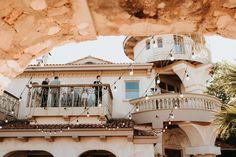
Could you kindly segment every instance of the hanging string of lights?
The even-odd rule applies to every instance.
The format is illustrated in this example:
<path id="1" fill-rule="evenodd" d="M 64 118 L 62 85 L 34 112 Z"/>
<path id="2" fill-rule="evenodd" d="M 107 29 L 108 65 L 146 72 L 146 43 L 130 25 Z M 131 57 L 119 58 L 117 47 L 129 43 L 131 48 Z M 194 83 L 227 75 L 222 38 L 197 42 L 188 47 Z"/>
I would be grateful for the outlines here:
<path id="1" fill-rule="evenodd" d="M 87 117 L 88 117 L 90 116 L 89 111 L 89 107 L 86 109 L 81 113 L 74 119 L 70 119 L 70 122 L 69 120 L 67 130 L 70 130 L 70 123 L 76 120 L 76 125 L 79 125 L 79 117 L 83 115 L 84 115 L 85 112 Z M 168 125 L 171 125 L 171 119 L 174 119 L 174 113 L 173 115 L 174 109 L 178 109 L 178 107 L 176 104 L 172 110 L 171 110 L 167 120 L 168 124 L 164 125 L 164 127 L 161 131 L 160 133 L 165 132 L 165 131 L 168 127 Z M 154 78 L 148 86 L 143 95 L 144 96 L 145 94 L 145 98 L 147 101 L 148 97 L 147 93 L 154 80 L 156 79 L 156 83 L 158 84 L 161 82 L 160 78 L 159 73 L 156 73 Z M 118 81 L 122 79 L 122 78 L 126 72 L 125 70 L 111 85 L 112 88 L 114 85 L 114 92 L 118 91 L 117 90 L 117 86 L 116 85 Z M 137 113 L 139 110 L 140 109 L 136 106 L 135 106 L 124 116 L 126 119 L 127 115 L 128 117 L 131 121 L 132 117 L 131 112 L 132 114 L 135 109 Z M 127 68 L 128 71 L 129 69 L 129 75 L 132 76 L 134 75 L 133 63 L 130 63 Z M 168 55 L 167 56 L 167 60 L 169 57 L 170 61 L 174 61 L 175 59 L 172 52 L 173 48 L 171 48 L 171 49 Z M 191 78 L 190 77 L 187 71 L 187 67 L 186 66 L 185 74 L 182 80 L 186 79 L 187 81 Z M 152 42 L 152 47 L 155 48 L 158 46 L 156 40 L 155 42 L 154 36 L 151 36 Z M 52 130 L 55 130 L 54 132 L 61 132 L 66 128 L 61 128 L 58 130 L 53 129 L 51 130 L 49 132 L 50 135 L 52 132 Z M 138 58 L 145 48 L 145 45 L 134 59 L 135 60 Z M 40 131 L 43 132 L 47 133 L 48 131 L 42 128 L 39 128 Z M 22 94 L 24 93 L 26 86 L 21 93 L 20 95 L 20 99 L 22 99 Z M 183 98 L 183 95 L 181 91 L 179 94 L 180 98 Z M 35 125 L 38 126 L 40 125 L 35 119 Z M 32 76 L 27 83 L 28 84 L 29 84 L 32 78 Z M 100 102 L 98 106 L 101 107 L 102 105 Z M 192 58 L 195 54 L 193 51 L 192 56 Z M 107 105 L 108 107 L 108 104 L 102 104 L 105 106 Z M 160 66 L 162 67 L 164 64 Z M 6 124 L 8 122 L 7 120 Z M 104 92 L 103 95 L 105 94 Z"/>

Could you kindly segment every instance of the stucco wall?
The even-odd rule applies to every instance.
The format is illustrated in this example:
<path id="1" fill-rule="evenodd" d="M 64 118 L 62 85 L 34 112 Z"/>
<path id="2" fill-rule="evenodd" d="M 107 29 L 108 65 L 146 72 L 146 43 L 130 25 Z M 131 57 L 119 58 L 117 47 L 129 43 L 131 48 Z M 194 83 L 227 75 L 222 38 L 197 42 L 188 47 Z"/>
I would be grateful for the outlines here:
<path id="1" fill-rule="evenodd" d="M 19 140 L 13 139 L 5 139 L 3 143 L 2 141 L 0 144 L 0 156 L 2 157 L 6 154 L 12 151 L 19 150 L 42 150 L 46 151 L 50 153 L 55 157 L 79 157 L 82 153 L 87 151 L 90 150 L 105 150 L 109 151 L 118 157 L 154 157 L 154 148 L 152 144 L 133 144 L 133 142 L 128 142 L 127 138 L 115 137 L 111 137 L 113 138 L 107 138 L 107 141 L 102 141 L 101 142 L 99 138 L 83 138 L 78 142 L 73 141 L 71 138 L 56 138 L 53 142 L 49 142 L 44 139 L 37 138 L 33 138 L 28 141 L 30 142 L 20 142 Z"/>

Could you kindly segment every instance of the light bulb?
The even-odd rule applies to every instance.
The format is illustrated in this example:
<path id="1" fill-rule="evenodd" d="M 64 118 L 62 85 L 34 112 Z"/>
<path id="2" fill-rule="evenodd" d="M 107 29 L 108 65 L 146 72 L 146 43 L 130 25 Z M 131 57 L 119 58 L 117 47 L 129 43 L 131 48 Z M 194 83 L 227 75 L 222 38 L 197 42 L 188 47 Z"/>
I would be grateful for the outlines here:
<path id="1" fill-rule="evenodd" d="M 12 110 L 11 112 L 12 116 L 14 114 L 14 110 Z"/>
<path id="2" fill-rule="evenodd" d="M 169 121 L 168 124 L 171 125 L 171 121 Z"/>
<path id="3" fill-rule="evenodd" d="M 186 80 L 189 81 L 190 79 L 190 78 L 189 74 L 186 74 Z"/>
<path id="4" fill-rule="evenodd" d="M 102 107 L 102 103 L 100 101 L 98 105 L 100 107 Z"/>
<path id="5" fill-rule="evenodd" d="M 136 112 L 139 112 L 139 107 L 137 105 L 136 110 Z"/>
<path id="6" fill-rule="evenodd" d="M 168 126 L 165 126 L 165 129 L 168 129 Z"/>
<path id="7" fill-rule="evenodd" d="M 147 94 L 146 93 L 145 100 L 148 100 L 149 98 Z"/>
<path id="8" fill-rule="evenodd" d="M 170 60 L 173 61 L 174 61 L 174 58 L 172 54 L 170 54 Z"/>
<path id="9" fill-rule="evenodd" d="M 117 87 L 115 85 L 114 87 L 114 92 L 118 91 L 117 90 Z"/>
<path id="10" fill-rule="evenodd" d="M 180 98 L 183 98 L 184 94 L 183 96 L 183 93 L 180 93 Z"/>
<path id="11" fill-rule="evenodd" d="M 88 111 L 87 113 L 87 117 L 89 117 L 90 116 Z"/>
<path id="12" fill-rule="evenodd" d="M 5 123 L 8 123 L 8 119 L 5 119 Z"/>
<path id="13" fill-rule="evenodd" d="M 160 78 L 157 78 L 157 79 L 156 83 L 159 84 L 160 84 L 161 80 L 160 82 Z"/>
<path id="14" fill-rule="evenodd" d="M 131 77 L 134 73 L 133 69 L 131 69 L 129 73 L 129 74 Z"/>
<path id="15" fill-rule="evenodd" d="M 194 52 L 192 52 L 192 54 L 191 58 L 194 59 L 196 58 L 196 56 Z"/>
<path id="16" fill-rule="evenodd" d="M 133 119 L 132 118 L 131 114 L 129 114 L 129 120 Z"/>
<path id="17" fill-rule="evenodd" d="M 21 102 L 22 101 L 22 97 L 20 96 L 19 98 L 19 102 Z"/>
<path id="18" fill-rule="evenodd" d="M 77 119 L 76 124 L 79 125 L 79 121 Z"/>
<path id="19" fill-rule="evenodd" d="M 174 117 L 173 113 L 170 113 L 169 116 L 170 118 L 174 119 Z"/>
<path id="20" fill-rule="evenodd" d="M 32 84 L 31 83 L 27 86 L 30 88 L 32 88 Z"/>
<path id="21" fill-rule="evenodd" d="M 2 126 L 0 126 L 0 129 L 2 129 Z"/>
<path id="22" fill-rule="evenodd" d="M 70 130 L 70 126 L 69 127 L 68 125 L 67 130 Z"/>
<path id="23" fill-rule="evenodd" d="M 62 131 L 64 130 L 60 129 L 60 133 L 64 132 Z"/>
<path id="24" fill-rule="evenodd" d="M 162 131 L 164 134 L 165 130 L 165 129 L 163 129 Z"/>
<path id="25" fill-rule="evenodd" d="M 178 107 L 175 103 L 174 108 L 174 109 L 178 109 Z"/>

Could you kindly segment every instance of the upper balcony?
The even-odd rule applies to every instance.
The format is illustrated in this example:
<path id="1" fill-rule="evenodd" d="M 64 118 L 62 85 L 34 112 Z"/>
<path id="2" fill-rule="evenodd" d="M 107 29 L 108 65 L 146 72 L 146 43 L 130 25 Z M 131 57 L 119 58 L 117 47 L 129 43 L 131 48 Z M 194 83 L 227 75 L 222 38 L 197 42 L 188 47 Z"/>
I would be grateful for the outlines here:
<path id="1" fill-rule="evenodd" d="M 150 37 L 127 37 L 124 42 L 124 50 L 126 54 L 130 59 L 135 60 L 135 62 L 149 62 L 154 63 L 158 66 L 168 65 L 176 61 L 183 60 L 188 61 L 194 64 L 206 64 L 211 62 L 211 56 L 209 51 L 205 45 L 204 37 L 200 36 L 193 35 L 189 36 L 183 35 L 175 35 L 169 34 L 167 35 L 157 35 Z"/>
<path id="2" fill-rule="evenodd" d="M 33 85 L 30 89 L 29 93 L 28 106 L 28 118 L 37 117 L 62 117 L 66 118 L 71 117 L 80 117 L 87 116 L 104 118 L 106 116 L 111 116 L 112 108 L 112 102 L 113 96 L 111 90 L 110 85 L 106 84 L 101 84 L 97 85 L 91 84 L 71 84 L 67 85 Z"/>
<path id="3" fill-rule="evenodd" d="M 20 104 L 19 98 L 18 98 L 10 93 L 6 91 L 4 91 L 2 96 L 1 94 L 0 97 L 0 119 L 12 119 L 17 118 L 19 108 L 19 104 Z"/>
<path id="4" fill-rule="evenodd" d="M 154 125 L 159 125 L 153 127 L 161 127 L 162 123 L 168 120 L 169 114 L 173 111 L 174 118 L 170 120 L 178 122 L 182 121 L 203 122 L 212 122 L 215 113 L 221 110 L 221 102 L 217 98 L 203 94 L 185 93 L 182 95 L 175 93 L 172 94 L 168 93 L 166 94 L 158 94 L 147 97 L 143 97 L 136 99 L 130 101 L 130 103 L 136 107 L 136 111 L 133 114 L 133 118 L 136 123 L 140 124 L 144 124 L 151 123 Z M 159 121 L 160 123 L 158 124 L 154 121 Z"/>

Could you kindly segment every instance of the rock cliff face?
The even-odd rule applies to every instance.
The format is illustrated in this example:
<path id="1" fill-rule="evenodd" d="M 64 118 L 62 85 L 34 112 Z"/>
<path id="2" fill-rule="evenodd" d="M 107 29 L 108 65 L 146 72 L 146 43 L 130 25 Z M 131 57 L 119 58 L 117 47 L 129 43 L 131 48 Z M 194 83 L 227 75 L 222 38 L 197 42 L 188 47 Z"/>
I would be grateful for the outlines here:
<path id="1" fill-rule="evenodd" d="M 38 56 L 48 52 L 54 47 L 65 43 L 74 41 L 78 42 L 88 40 L 93 40 L 99 35 L 125 35 L 140 36 L 163 33 L 182 33 L 189 34 L 196 32 L 206 34 L 219 34 L 226 37 L 232 38 L 236 38 L 236 0 L 108 0 L 30 0 L 1 0 L 0 5 L 0 89 L 6 87 L 10 79 L 21 73 L 30 61 Z"/>

